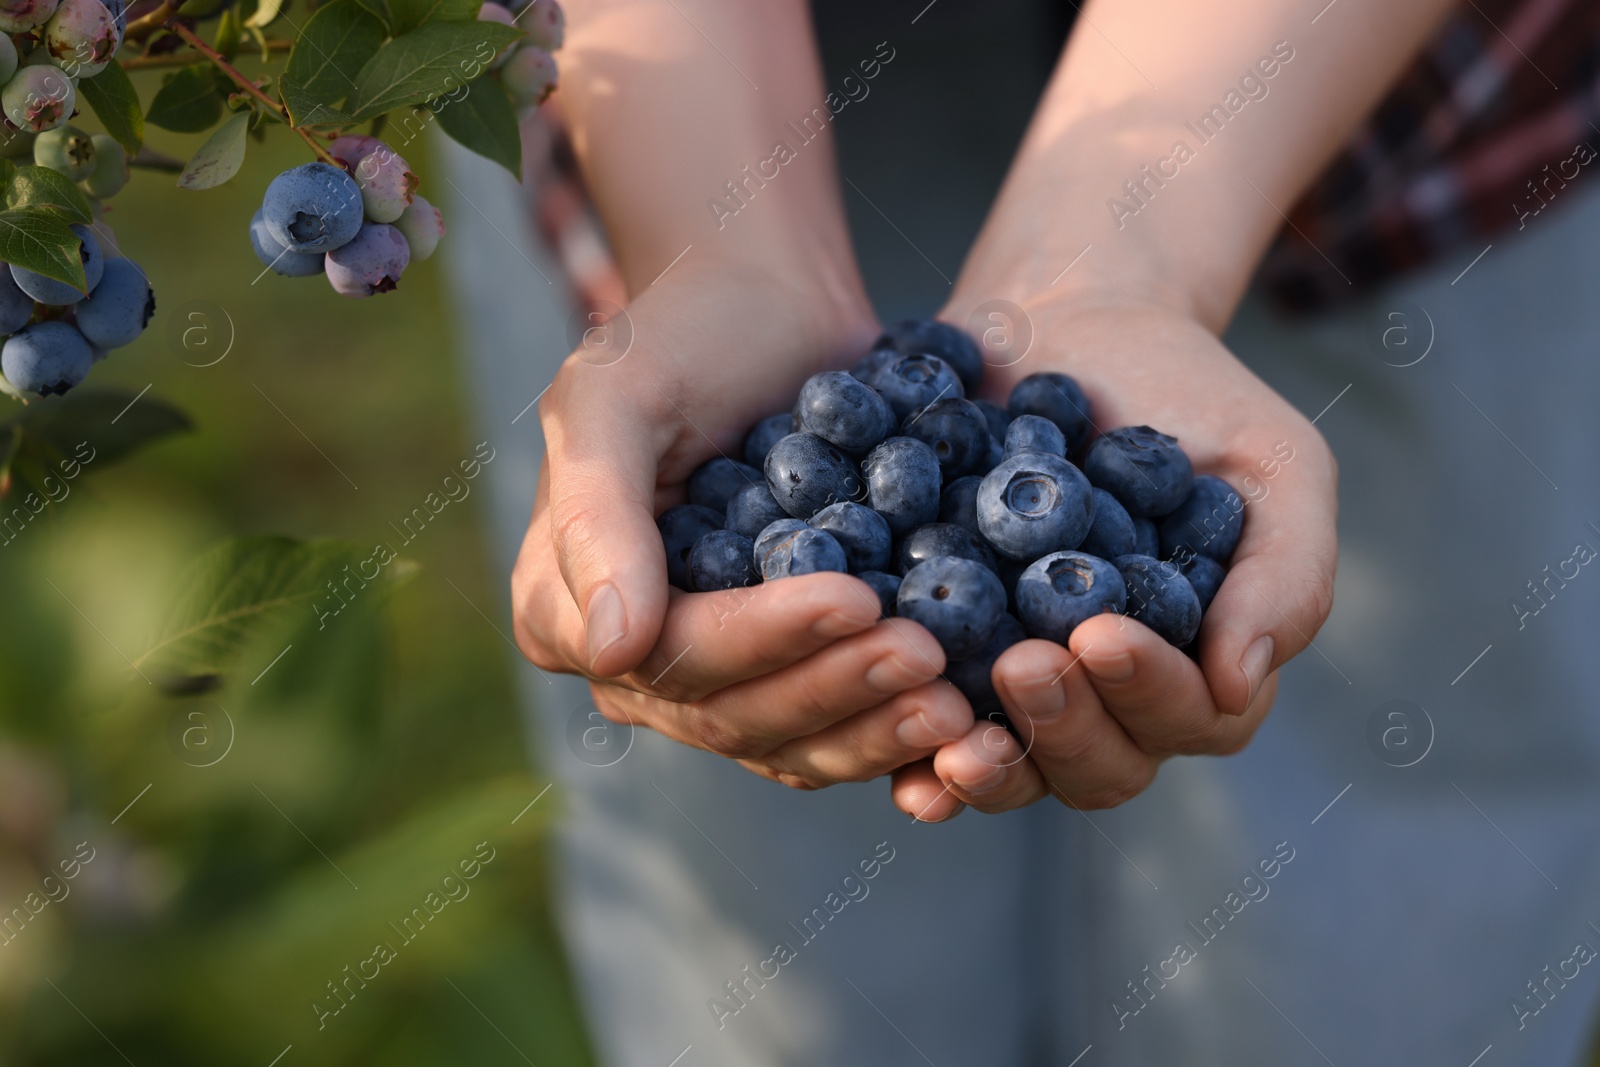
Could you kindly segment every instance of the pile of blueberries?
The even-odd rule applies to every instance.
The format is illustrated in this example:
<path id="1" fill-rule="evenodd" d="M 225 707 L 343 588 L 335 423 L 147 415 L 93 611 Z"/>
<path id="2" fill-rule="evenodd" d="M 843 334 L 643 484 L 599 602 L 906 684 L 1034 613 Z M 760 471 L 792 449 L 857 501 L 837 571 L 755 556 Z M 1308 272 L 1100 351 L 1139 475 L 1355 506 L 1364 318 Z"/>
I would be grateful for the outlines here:
<path id="1" fill-rule="evenodd" d="M 1001 652 L 1029 636 L 1065 644 L 1076 625 L 1107 611 L 1134 617 L 1177 647 L 1192 650 L 1205 611 L 1218 591 L 1242 530 L 1244 501 L 1222 478 L 1197 474 L 1175 438 L 1146 426 L 1122 427 L 1097 435 L 1089 400 L 1073 377 L 1050 371 L 1019 380 L 1005 406 L 974 398 L 984 368 L 976 342 L 957 328 L 932 320 L 909 320 L 889 330 L 852 370 L 817 373 L 805 382 L 793 411 L 763 418 L 745 438 L 743 462 L 720 456 L 698 467 L 687 484 L 690 503 L 669 508 L 658 517 L 671 584 L 687 591 L 716 591 L 825 570 L 855 574 L 877 592 L 884 615 L 912 619 L 930 630 L 947 654 L 946 677 L 965 694 L 980 717 L 1004 718 L 989 675 Z"/>

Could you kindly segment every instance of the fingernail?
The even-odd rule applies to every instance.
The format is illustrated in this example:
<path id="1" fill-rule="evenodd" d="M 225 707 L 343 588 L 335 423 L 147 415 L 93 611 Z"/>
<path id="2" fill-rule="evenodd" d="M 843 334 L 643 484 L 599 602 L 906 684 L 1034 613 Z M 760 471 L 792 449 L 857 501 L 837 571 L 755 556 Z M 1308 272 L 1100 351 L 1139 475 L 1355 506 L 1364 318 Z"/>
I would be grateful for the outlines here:
<path id="1" fill-rule="evenodd" d="M 1094 676 L 1104 681 L 1115 683 L 1124 683 L 1133 679 L 1135 671 L 1135 665 L 1132 653 L 1120 652 L 1110 656 L 1086 658 L 1086 666 Z"/>
<path id="2" fill-rule="evenodd" d="M 921 661 L 909 662 L 896 653 L 891 653 L 879 659 L 865 673 L 864 680 L 869 687 L 882 693 L 896 693 L 930 680 L 938 675 L 932 666 Z"/>
<path id="3" fill-rule="evenodd" d="M 591 669 L 605 651 L 625 637 L 626 633 L 626 612 L 621 598 L 616 588 L 611 583 L 602 583 L 592 594 L 585 613 L 588 649 Z"/>
<path id="4" fill-rule="evenodd" d="M 933 748 L 960 738 L 971 725 L 971 720 L 954 706 L 937 705 L 932 708 L 920 709 L 900 722 L 895 729 L 896 740 L 908 749 L 920 749 Z"/>
<path id="5" fill-rule="evenodd" d="M 811 629 L 813 635 L 819 639 L 834 640 L 860 632 L 876 623 L 881 615 L 878 606 L 875 601 L 872 605 L 860 606 L 853 605 L 849 607 L 832 611 L 815 621 Z"/>
<path id="6" fill-rule="evenodd" d="M 974 795 L 989 792 L 1000 786 L 1005 780 L 1007 767 L 994 767 L 985 772 L 970 778 L 960 775 L 953 775 L 954 784 L 966 792 Z"/>
<path id="7" fill-rule="evenodd" d="M 1270 635 L 1263 635 L 1255 640 L 1247 649 L 1240 660 L 1240 668 L 1249 687 L 1250 698 L 1248 703 L 1253 703 L 1263 684 L 1269 671 L 1275 648 L 1274 638 Z"/>
<path id="8" fill-rule="evenodd" d="M 1066 696 L 1063 688 L 1059 683 L 1060 675 L 1030 679 L 1011 688 L 1011 694 L 1021 710 L 1034 722 L 1048 722 L 1061 715 L 1066 706 Z"/>

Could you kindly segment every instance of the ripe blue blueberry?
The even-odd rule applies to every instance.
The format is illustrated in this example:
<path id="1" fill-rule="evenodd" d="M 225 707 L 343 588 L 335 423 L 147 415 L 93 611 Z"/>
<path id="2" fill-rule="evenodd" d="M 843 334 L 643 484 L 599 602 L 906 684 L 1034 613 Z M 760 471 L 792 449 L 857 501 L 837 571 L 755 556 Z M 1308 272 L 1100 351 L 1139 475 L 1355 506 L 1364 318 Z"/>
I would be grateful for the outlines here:
<path id="1" fill-rule="evenodd" d="M 723 527 L 723 516 L 710 509 L 690 504 L 669 507 L 656 520 L 665 552 L 669 583 L 679 589 L 690 590 L 688 570 L 688 556 L 696 542 L 706 534 Z"/>
<path id="2" fill-rule="evenodd" d="M 296 252 L 309 253 L 328 252 L 354 240 L 362 228 L 363 214 L 361 190 L 354 178 L 341 168 L 319 161 L 300 165 L 278 175 L 268 186 L 262 203 L 262 213 L 268 231 L 279 244 Z"/>
<path id="3" fill-rule="evenodd" d="M 757 468 L 763 467 L 767 456 L 777 441 L 797 430 L 791 413 L 786 412 L 766 417 L 758 422 L 745 438 L 743 452 L 745 462 Z"/>
<path id="4" fill-rule="evenodd" d="M 773 446 L 764 463 L 765 478 L 775 498 L 789 515 L 807 520 L 818 511 L 832 503 L 862 499 L 865 490 L 856 465 L 836 447 L 811 434 L 801 432 L 787 435 Z"/>
<path id="5" fill-rule="evenodd" d="M 293 277 L 304 277 L 324 273 L 326 258 L 324 254 L 293 252 L 281 243 L 267 228 L 262 212 L 258 210 L 252 218 L 250 224 L 250 238 L 252 246 L 259 260 L 279 275 Z"/>
<path id="6" fill-rule="evenodd" d="M 897 615 L 921 624 L 934 636 L 950 659 L 960 659 L 973 655 L 989 640 L 1004 613 L 1006 598 L 1005 590 L 996 574 L 982 563 L 955 557 L 937 557 L 921 563 L 904 575 L 897 597 Z"/>
<path id="7" fill-rule="evenodd" d="M 1018 560 L 1033 560 L 1047 553 L 1077 548 L 1087 533 L 1093 520 L 1093 498 L 1090 484 L 1081 471 L 1064 459 L 1050 454 L 1027 452 L 1007 459 L 985 476 L 978 491 L 977 512 L 980 531 L 999 552 Z"/>
<path id="8" fill-rule="evenodd" d="M 965 696 L 977 719 L 988 719 L 992 716 L 1003 714 L 1003 708 L 993 682 L 992 673 L 994 664 L 1007 649 L 1028 637 L 1022 624 L 1010 614 L 1002 614 L 988 641 L 970 656 L 964 659 L 948 661 L 943 676 Z"/>
<path id="9" fill-rule="evenodd" d="M 1040 416 L 1024 414 L 1010 422 L 1004 441 L 1004 459 L 1026 452 L 1038 452 L 1064 457 L 1066 453 L 1066 442 L 1063 433 L 1056 424 Z"/>
<path id="10" fill-rule="evenodd" d="M 1192 489 L 1177 509 L 1162 519 L 1159 526 L 1162 555 L 1169 559 L 1178 558 L 1181 552 L 1196 553 L 1225 564 L 1231 557 L 1239 541 L 1243 523 L 1244 501 L 1230 485 L 1220 478 L 1210 475 L 1199 475 L 1194 478 Z"/>
<path id="11" fill-rule="evenodd" d="M 792 534 L 807 527 L 807 523 L 802 520 L 786 517 L 770 522 L 753 540 L 753 564 L 758 572 L 764 571 L 766 559 L 778 546 Z"/>
<path id="12" fill-rule="evenodd" d="M 794 415 L 800 429 L 821 438 L 847 453 L 862 455 L 884 439 L 894 427 L 895 417 L 887 402 L 874 389 L 844 371 L 828 371 L 811 376 L 802 386 Z"/>
<path id="13" fill-rule="evenodd" d="M 938 400 L 949 398 L 964 398 L 965 392 L 960 380 L 943 360 L 929 355 L 893 353 L 887 356 L 870 355 L 853 373 L 880 392 L 893 410 L 897 419 L 904 419 Z"/>
<path id="14" fill-rule="evenodd" d="M 878 597 L 883 617 L 893 617 L 896 613 L 896 601 L 901 579 L 897 576 L 878 571 L 865 571 L 856 575 L 867 583 Z"/>
<path id="15" fill-rule="evenodd" d="M 961 329 L 933 319 L 908 319 L 891 326 L 874 343 L 874 350 L 891 349 L 902 354 L 924 354 L 940 358 L 955 372 L 968 392 L 976 389 L 983 374 L 983 362 L 977 345 L 973 338 Z"/>
<path id="16" fill-rule="evenodd" d="M 72 325 L 59 321 L 46 321 L 26 326 L 6 340 L 0 350 L 0 371 L 17 390 L 34 392 L 42 396 L 63 394 L 86 378 L 93 361 L 89 344 Z"/>
<path id="17" fill-rule="evenodd" d="M 1013 419 L 1024 414 L 1038 415 L 1050 420 L 1063 432 L 1069 451 L 1075 453 L 1088 439 L 1093 427 L 1090 402 L 1077 382 L 1068 375 L 1054 372 L 1042 372 L 1027 376 L 1014 387 L 1008 401 L 1008 410 Z"/>
<path id="18" fill-rule="evenodd" d="M 895 570 L 902 576 L 921 563 L 933 558 L 943 556 L 963 558 L 978 562 L 999 574 L 994 554 L 980 534 L 956 524 L 935 522 L 921 525 L 904 536 L 895 548 Z"/>
<path id="19" fill-rule="evenodd" d="M 336 292 L 351 298 L 362 298 L 395 290 L 399 279 L 409 263 L 409 248 L 399 230 L 388 224 L 366 222 L 361 224 L 356 237 L 327 253 L 325 269 L 329 283 Z"/>
<path id="20" fill-rule="evenodd" d="M 844 549 L 849 571 L 856 574 L 869 571 L 883 571 L 889 564 L 892 546 L 892 539 L 888 523 L 880 514 L 863 504 L 847 501 L 829 505 L 810 518 L 809 525 L 829 533 Z"/>
<path id="21" fill-rule="evenodd" d="M 704 463 L 691 474 L 688 483 L 688 496 L 691 503 L 725 513 L 732 496 L 749 485 L 765 485 L 762 473 L 751 466 L 719 455 Z"/>
<path id="22" fill-rule="evenodd" d="M 727 528 L 753 540 L 774 521 L 790 518 L 772 495 L 763 477 L 754 484 L 742 487 L 729 499 L 725 516 L 725 524 Z"/>
<path id="23" fill-rule="evenodd" d="M 13 265 L 11 271 L 14 280 L 24 293 L 43 304 L 55 306 L 71 305 L 81 300 L 98 285 L 104 270 L 104 260 L 98 241 L 91 227 L 81 224 L 72 224 L 71 229 L 79 239 L 79 255 L 87 281 L 88 291 L 82 291 L 71 285 Z"/>
<path id="24" fill-rule="evenodd" d="M 946 398 L 935 402 L 906 419 L 901 429 L 902 435 L 923 441 L 933 449 L 939 463 L 943 479 L 948 482 L 973 472 L 987 459 L 991 442 L 987 421 L 978 407 L 963 398 Z"/>
<path id="25" fill-rule="evenodd" d="M 1208 556 L 1200 555 L 1190 555 L 1180 561 L 1175 560 L 1181 572 L 1189 581 L 1194 590 L 1200 605 L 1202 615 L 1207 611 L 1226 577 L 1226 570 L 1224 566 Z"/>
<path id="26" fill-rule="evenodd" d="M 918 526 L 934 520 L 938 515 L 941 481 L 938 459 L 932 449 L 921 441 L 906 437 L 893 437 L 876 447 L 861 464 L 866 483 L 867 502 L 886 519 L 893 535 L 901 536 Z"/>
<path id="27" fill-rule="evenodd" d="M 1160 542 L 1158 528 L 1154 521 L 1145 517 L 1133 516 L 1132 520 L 1134 528 L 1135 540 L 1134 554 L 1160 558 Z"/>
<path id="28" fill-rule="evenodd" d="M 1196 591 L 1174 563 L 1140 555 L 1128 555 L 1113 561 L 1124 577 L 1126 588 L 1126 612 L 1129 617 L 1139 620 L 1171 644 L 1181 648 L 1193 641 L 1200 627 L 1202 610 Z"/>
<path id="29" fill-rule="evenodd" d="M 75 316 L 77 328 L 91 344 L 106 349 L 127 345 L 143 333 L 156 308 L 153 291 L 146 276 L 133 261 L 123 258 L 106 262 L 101 280 L 92 293 L 76 305 Z"/>
<path id="30" fill-rule="evenodd" d="M 1085 553 L 1068 551 L 1051 553 L 1033 562 L 1018 579 L 1016 594 L 1018 612 L 1029 635 L 1066 645 L 1073 629 L 1086 620 L 1102 613 L 1123 611 L 1126 601 L 1125 578 L 1111 562 Z"/>
<path id="31" fill-rule="evenodd" d="M 729 529 L 709 531 L 695 542 L 686 559 L 689 589 L 698 592 L 710 592 L 753 585 L 760 581 L 753 565 L 753 542 Z"/>
<path id="32" fill-rule="evenodd" d="M 1139 551 L 1134 521 L 1120 503 L 1111 494 L 1100 488 L 1093 488 L 1094 516 L 1089 530 L 1079 548 L 1082 552 L 1109 560 Z"/>
<path id="33" fill-rule="evenodd" d="M 938 521 L 942 523 L 953 523 L 963 526 L 976 533 L 981 532 L 978 524 L 976 507 L 977 493 L 982 481 L 982 476 L 970 475 L 948 483 L 941 492 Z"/>
<path id="34" fill-rule="evenodd" d="M 846 573 L 848 568 L 844 550 L 836 540 L 826 532 L 807 526 L 776 539 L 763 559 L 761 575 L 765 581 L 787 577 L 826 571 Z"/>
<path id="35" fill-rule="evenodd" d="M 34 311 L 34 300 L 18 287 L 10 271 L 0 269 L 0 335 L 7 335 L 17 332 L 31 321 Z"/>
<path id="36" fill-rule="evenodd" d="M 986 399 L 979 398 L 973 400 L 985 417 L 992 437 L 1001 442 L 1005 440 L 1011 417 L 1004 407 Z"/>
<path id="37" fill-rule="evenodd" d="M 1191 463 L 1175 438 L 1146 426 L 1130 426 L 1111 430 L 1093 443 L 1085 456 L 1083 468 L 1091 483 L 1108 491 L 1120 501 L 1132 516 L 1155 517 L 1164 516 L 1178 507 L 1189 493 L 1194 480 Z"/>

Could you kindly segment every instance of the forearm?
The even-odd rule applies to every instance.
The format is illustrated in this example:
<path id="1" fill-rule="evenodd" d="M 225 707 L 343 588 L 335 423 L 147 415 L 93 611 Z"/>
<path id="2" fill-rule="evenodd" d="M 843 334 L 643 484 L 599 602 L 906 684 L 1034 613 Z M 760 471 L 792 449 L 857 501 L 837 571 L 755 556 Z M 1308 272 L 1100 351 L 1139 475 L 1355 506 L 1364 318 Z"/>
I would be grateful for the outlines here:
<path id="1" fill-rule="evenodd" d="M 691 245 L 682 265 L 692 270 L 712 263 L 787 275 L 842 303 L 860 302 L 860 287 L 839 200 L 831 131 L 815 120 L 805 142 L 794 132 L 826 99 L 805 0 L 776 0 L 758 5 L 726 0 L 571 0 L 567 45 L 562 51 L 561 97 L 579 159 L 631 292 L 637 294 Z"/>
<path id="2" fill-rule="evenodd" d="M 1226 325 L 1260 257 L 1295 201 L 1386 90 L 1449 7 L 1451 0 L 1341 0 L 1321 13 L 1304 0 L 1228 0 L 1202 5 L 1175 0 L 1090 0 L 1047 90 L 1003 190 L 950 302 L 957 314 L 989 298 L 1024 300 L 1049 292 L 1098 304 L 1149 303 L 1181 311 L 1217 332 Z"/>

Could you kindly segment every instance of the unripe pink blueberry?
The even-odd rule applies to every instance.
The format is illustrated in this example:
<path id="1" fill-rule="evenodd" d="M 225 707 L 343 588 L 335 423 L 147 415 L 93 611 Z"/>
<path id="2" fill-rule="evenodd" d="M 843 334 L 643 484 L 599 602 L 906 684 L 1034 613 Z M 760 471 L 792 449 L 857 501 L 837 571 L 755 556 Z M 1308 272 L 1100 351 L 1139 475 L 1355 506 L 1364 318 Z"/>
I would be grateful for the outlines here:
<path id="1" fill-rule="evenodd" d="M 478 17 L 479 21 L 491 21 L 504 25 L 519 28 L 516 19 L 509 10 L 492 0 L 485 0 L 479 10 Z M 491 71 L 500 69 L 521 41 L 521 37 L 506 45 L 486 68 Z"/>
<path id="2" fill-rule="evenodd" d="M 550 53 L 536 46 L 524 45 L 514 51 L 501 72 L 502 83 L 520 109 L 530 109 L 543 102 L 555 88 L 558 75 L 556 61 Z"/>
<path id="3" fill-rule="evenodd" d="M 345 134 L 332 141 L 328 147 L 329 154 L 348 170 L 364 155 L 378 147 L 383 147 L 383 143 L 378 137 L 362 134 Z"/>
<path id="4" fill-rule="evenodd" d="M 355 239 L 327 254 L 325 264 L 327 277 L 335 291 L 347 297 L 361 298 L 394 290 L 401 275 L 409 263 L 409 248 L 401 232 L 392 225 L 369 222 L 363 224 Z"/>
<path id="5" fill-rule="evenodd" d="M 351 174 L 360 188 L 365 216 L 373 222 L 388 223 L 397 220 L 412 201 L 419 182 L 406 161 L 386 145 L 374 138 L 365 138 L 370 144 L 363 144 L 359 151 L 351 151 L 357 146 L 340 144 L 354 138 L 339 138 L 329 151 Z"/>
<path id="6" fill-rule="evenodd" d="M 92 78 L 104 69 L 121 43 L 121 37 L 114 15 L 101 0 L 63 0 L 45 25 L 42 37 L 43 48 L 57 65 L 74 78 Z"/>
<path id="7" fill-rule="evenodd" d="M 411 262 L 421 262 L 431 255 L 444 235 L 445 227 L 439 209 L 422 197 L 418 196 L 394 224 L 405 238 L 409 247 Z"/>
<path id="8" fill-rule="evenodd" d="M 76 105 L 75 85 L 64 71 L 49 65 L 24 65 L 0 90 L 0 106 L 11 123 L 21 129 L 38 133 L 66 124 Z"/>
<path id="9" fill-rule="evenodd" d="M 533 0 L 517 17 L 516 24 L 527 31 L 526 42 L 532 45 L 550 51 L 558 50 L 564 42 L 564 14 L 557 0 Z"/>
<path id="10" fill-rule="evenodd" d="M 0 31 L 8 34 L 25 32 L 44 24 L 55 12 L 59 0 L 0 0 Z"/>

